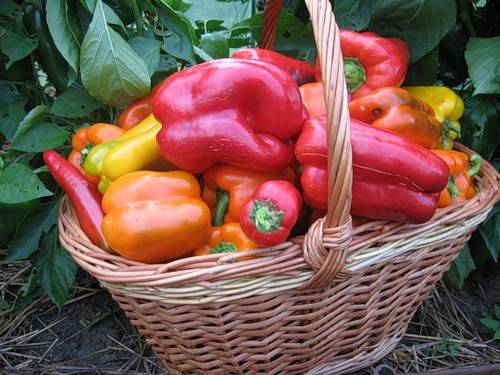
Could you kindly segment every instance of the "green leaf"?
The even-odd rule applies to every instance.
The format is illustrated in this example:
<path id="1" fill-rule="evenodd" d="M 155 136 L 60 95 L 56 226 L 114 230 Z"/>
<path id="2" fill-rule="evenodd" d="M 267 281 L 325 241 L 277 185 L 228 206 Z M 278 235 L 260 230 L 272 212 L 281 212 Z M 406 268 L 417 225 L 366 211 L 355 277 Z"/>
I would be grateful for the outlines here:
<path id="1" fill-rule="evenodd" d="M 122 21 L 118 15 L 114 12 L 112 8 L 105 3 L 103 1 L 102 5 L 104 14 L 107 24 L 117 26 L 123 30 L 125 31 L 126 30 L 124 25 Z M 96 5 L 96 0 L 83 0 L 86 2 L 87 8 L 91 14 L 94 14 L 95 9 Z"/>
<path id="2" fill-rule="evenodd" d="M 13 15 L 15 12 L 19 10 L 19 6 L 14 2 L 11 0 L 4 0 L 0 1 L 0 15 L 9 17 Z"/>
<path id="3" fill-rule="evenodd" d="M 149 75 L 152 76 L 155 72 L 158 66 L 160 58 L 160 52 L 162 47 L 162 43 L 155 39 L 140 37 L 136 37 L 128 40 L 128 42 L 132 48 L 145 62 L 148 68 Z"/>
<path id="4" fill-rule="evenodd" d="M 500 253 L 500 206 L 498 203 L 492 210 L 489 214 L 487 218 L 479 227 L 479 231 L 491 255 L 495 262 L 498 262 Z"/>
<path id="5" fill-rule="evenodd" d="M 447 273 L 447 277 L 450 283 L 454 288 L 458 289 L 462 288 L 465 280 L 476 267 L 473 259 L 468 245 L 466 245 L 459 255 L 451 265 Z"/>
<path id="6" fill-rule="evenodd" d="M 198 45 L 192 25 L 177 12 L 168 5 L 165 0 L 159 0 L 157 9 L 160 22 L 171 31 L 172 34 L 165 37 L 163 45 L 163 50 L 173 56 L 186 61 L 194 65 L 196 64 L 193 46 Z"/>
<path id="7" fill-rule="evenodd" d="M 51 112 L 55 115 L 70 118 L 77 118 L 87 116 L 104 105 L 89 95 L 85 90 L 71 87 L 63 93 L 57 97 L 51 108 Z"/>
<path id="8" fill-rule="evenodd" d="M 227 36 L 222 33 L 218 32 L 214 32 L 201 35 L 201 41 L 200 45 L 203 50 L 209 54 L 212 58 L 216 59 L 221 58 L 225 58 L 229 56 L 229 48 Z"/>
<path id="9" fill-rule="evenodd" d="M 9 61 L 6 65 L 6 69 L 9 69 L 14 62 L 22 59 L 27 56 L 37 48 L 38 44 L 38 40 L 29 38 L 11 31 L 11 30 L 5 28 L 0 26 L 0 51 L 9 57 Z"/>
<path id="10" fill-rule="evenodd" d="M 19 223 L 27 214 L 33 207 L 39 203 L 39 199 L 15 204 L 6 204 L 0 203 L 0 245 L 7 246 L 12 239 L 15 235 Z"/>
<path id="11" fill-rule="evenodd" d="M 23 134 L 40 122 L 42 120 L 49 116 L 50 112 L 50 108 L 44 105 L 38 105 L 28 112 L 24 118 L 20 123 L 13 138 L 16 139 Z"/>
<path id="12" fill-rule="evenodd" d="M 221 20 L 226 27 L 231 27 L 252 16 L 254 9 L 252 1 L 246 0 L 223 1 L 217 0 L 205 0 L 201 1 L 194 1 L 194 5 L 189 8 L 185 13 L 186 17 L 192 21 Z"/>
<path id="13" fill-rule="evenodd" d="M 0 81 L 0 133 L 4 135 L 7 139 L 11 139 L 14 135 L 19 124 L 25 115 L 25 111 L 24 107 L 27 103 L 28 99 L 21 95 L 13 84 L 7 81 Z"/>
<path id="14" fill-rule="evenodd" d="M 468 98 L 464 101 L 464 113 L 460 120 L 462 131 L 462 135 L 460 141 L 480 154 L 484 158 L 488 160 L 492 157 L 499 142 L 500 134 L 500 112 L 497 104 L 494 98 L 486 95 L 481 95 Z"/>
<path id="15" fill-rule="evenodd" d="M 498 319 L 500 319 L 500 305 L 495 304 L 494 307 L 495 317 Z"/>
<path id="16" fill-rule="evenodd" d="M 468 68 L 469 75 L 475 88 L 473 95 L 482 94 L 500 94 L 500 35 L 493 38 L 470 38 L 466 45 L 465 56 Z"/>
<path id="17" fill-rule="evenodd" d="M 38 198 L 53 195 L 50 191 L 45 188 L 43 184 L 35 174 L 27 167 L 18 163 L 14 163 L 5 168 L 0 176 L 0 203 L 12 204 L 29 201 Z"/>
<path id="18" fill-rule="evenodd" d="M 6 260 L 8 262 L 12 262 L 26 259 L 38 249 L 40 238 L 43 233 L 47 233 L 57 222 L 57 217 L 59 206 L 59 200 L 55 200 L 50 202 L 38 205 L 28 214 L 20 224 L 18 231 L 14 239 L 9 246 L 9 251 Z"/>
<path id="19" fill-rule="evenodd" d="M 371 11 L 373 6 L 372 2 L 369 2 L 361 0 L 336 0 L 334 3 L 334 12 L 338 26 L 343 29 L 348 29 L 358 31 L 366 29 L 369 24 L 371 16 Z"/>
<path id="20" fill-rule="evenodd" d="M 432 86 L 436 82 L 437 76 L 437 72 L 439 57 L 439 49 L 436 47 L 430 52 L 414 63 L 409 66 L 406 76 L 405 80 L 404 85 L 428 85 Z"/>
<path id="21" fill-rule="evenodd" d="M 72 28 L 72 24 L 76 23 L 73 13 L 68 12 L 68 5 L 66 0 L 48 0 L 46 4 L 47 24 L 54 43 L 61 54 L 73 70 L 74 74 L 78 73 L 79 59 L 79 43 L 76 35 Z"/>
<path id="22" fill-rule="evenodd" d="M 407 44 L 410 50 L 410 62 L 412 63 L 418 60 L 435 48 L 451 27 L 455 21 L 456 17 L 456 0 L 450 0 L 433 1 L 429 0 L 379 0 L 374 6 L 370 23 L 369 29 L 384 36 L 398 37 L 404 40 Z"/>
<path id="23" fill-rule="evenodd" d="M 497 330 L 494 335 L 493 338 L 493 339 L 498 340 L 500 340 L 500 330 Z"/>
<path id="24" fill-rule="evenodd" d="M 59 243 L 57 227 L 55 225 L 43 238 L 40 245 L 40 253 L 34 264 L 39 270 L 41 285 L 44 290 L 52 301 L 60 307 L 62 307 L 69 293 L 76 276 L 78 266 L 68 252 Z"/>
<path id="25" fill-rule="evenodd" d="M 124 106 L 132 101 L 147 95 L 150 88 L 150 79 L 147 67 L 143 60 L 139 57 L 121 36 L 107 25 L 102 2 L 98 0 L 92 21 L 82 43 L 80 61 L 81 76 L 85 89 L 95 98 L 106 104 L 114 106 Z"/>
<path id="26" fill-rule="evenodd" d="M 495 332 L 498 330 L 500 330 L 500 321 L 494 319 L 490 317 L 484 317 L 486 318 L 481 318 L 480 321 L 482 325 L 490 329 Z"/>
<path id="27" fill-rule="evenodd" d="M 27 152 L 41 152 L 47 149 L 53 149 L 63 144 L 69 138 L 69 133 L 58 125 L 51 123 L 45 122 L 39 124 L 32 128 L 31 128 L 20 136 L 15 139 L 11 147 L 16 150 Z"/>
<path id="28" fill-rule="evenodd" d="M 6 299 L 0 297 L 0 310 L 8 310 L 10 309 L 10 305 L 7 300 L 4 300 Z"/>

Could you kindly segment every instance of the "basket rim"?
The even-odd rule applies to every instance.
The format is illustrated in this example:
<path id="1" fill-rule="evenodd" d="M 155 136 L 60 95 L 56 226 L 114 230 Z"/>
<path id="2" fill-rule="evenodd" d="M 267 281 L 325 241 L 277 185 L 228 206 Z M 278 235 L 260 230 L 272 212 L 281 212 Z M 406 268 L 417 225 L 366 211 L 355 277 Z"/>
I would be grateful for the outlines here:
<path id="1" fill-rule="evenodd" d="M 287 242 L 275 247 L 251 250 L 244 253 L 226 254 L 217 254 L 183 258 L 162 264 L 146 264 L 111 254 L 92 244 L 81 229 L 69 200 L 65 196 L 60 208 L 58 223 L 60 240 L 63 245 L 80 265 L 100 281 L 141 286 L 150 285 L 174 286 L 270 275 L 294 277 L 308 271 L 312 272 L 310 267 L 304 259 L 302 247 L 304 236 L 296 237 Z M 459 233 L 470 227 L 475 227 L 486 218 L 487 213 L 499 199 L 500 174 L 488 163 L 483 160 L 483 166 L 474 180 L 478 191 L 475 198 L 438 210 L 431 220 L 423 224 L 415 225 L 382 221 L 371 221 L 353 229 L 353 240 L 349 249 L 347 272 L 343 271 L 338 276 L 343 277 L 359 272 L 371 264 L 386 261 L 398 255 L 411 253 L 410 248 L 401 252 L 395 251 L 395 246 L 406 244 L 414 248 L 420 248 L 451 240 Z M 358 255 L 365 261 L 364 266 L 352 269 L 353 255 Z M 324 228 L 323 246 L 328 248 L 329 232 L 336 229 Z M 473 152 L 464 146 L 457 144 L 457 149 L 470 154 Z M 380 261 L 366 262 L 372 256 L 378 257 Z M 253 258 L 248 260 L 237 260 L 249 256 Z M 421 245 L 414 242 L 420 238 Z M 370 254 L 375 249 L 375 254 Z"/>

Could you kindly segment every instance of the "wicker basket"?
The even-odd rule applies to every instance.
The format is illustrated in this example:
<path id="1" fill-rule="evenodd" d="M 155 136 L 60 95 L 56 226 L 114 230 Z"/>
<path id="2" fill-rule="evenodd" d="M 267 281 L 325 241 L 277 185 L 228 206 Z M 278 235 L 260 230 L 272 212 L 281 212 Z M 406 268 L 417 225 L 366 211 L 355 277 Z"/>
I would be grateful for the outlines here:
<path id="1" fill-rule="evenodd" d="M 313 224 L 306 235 L 272 248 L 250 250 L 251 259 L 233 262 L 243 254 L 219 254 L 181 259 L 167 264 L 147 265 L 110 254 L 92 244 L 82 231 L 71 206 L 65 197 L 61 206 L 59 220 L 60 240 L 78 263 L 108 289 L 133 324 L 152 346 L 170 374 L 305 374 L 343 374 L 368 366 L 388 354 L 401 338 L 413 314 L 498 199 L 499 177 L 497 171 L 486 162 L 475 179 L 478 193 L 473 199 L 438 211 L 432 221 L 422 225 L 412 225 L 374 221 L 352 228 L 349 214 L 352 176 L 347 101 L 338 31 L 328 0 L 306 0 L 311 16 L 324 78 L 329 125 L 329 208 L 327 216 Z M 276 23 L 282 1 L 267 1 L 263 34 L 263 46 L 272 48 Z M 470 152 L 458 144 L 460 150 Z"/>

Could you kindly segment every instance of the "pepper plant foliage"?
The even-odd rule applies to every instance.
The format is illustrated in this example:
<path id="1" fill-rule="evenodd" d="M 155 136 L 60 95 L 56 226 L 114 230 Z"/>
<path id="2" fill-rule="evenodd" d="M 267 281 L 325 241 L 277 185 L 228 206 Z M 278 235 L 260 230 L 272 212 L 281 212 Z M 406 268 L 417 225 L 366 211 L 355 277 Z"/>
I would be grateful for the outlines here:
<path id="1" fill-rule="evenodd" d="M 182 68 L 216 58 L 228 57 L 235 48 L 257 46 L 262 22 L 262 1 L 242 0 L 211 0 L 197 1 L 175 0 L 41 0 L 25 1 L 1 0 L 0 5 L 0 247 L 0 261 L 13 262 L 29 259 L 33 270 L 14 301 L 6 302 L 0 295 L 0 302 L 19 311 L 44 292 L 61 307 L 78 270 L 75 264 L 58 243 L 56 222 L 61 194 L 42 162 L 41 151 L 52 147 L 64 154 L 69 154 L 71 135 L 79 128 L 97 122 L 114 122 L 123 107 L 148 93 L 152 85 Z M 334 0 L 333 5 L 340 26 L 347 29 L 375 31 L 385 36 L 398 36 L 406 41 L 411 51 L 411 63 L 406 84 L 444 84 L 455 88 L 465 99 L 462 141 L 496 164 L 499 158 L 500 90 L 500 38 L 498 1 L 456 0 Z M 449 278 L 458 287 L 472 270 L 480 271 L 492 261 L 497 261 L 500 251 L 500 208 L 495 208 L 450 271 Z M 277 51 L 314 62 L 316 51 L 311 27 L 303 0 L 286 1 L 277 32 Z"/>

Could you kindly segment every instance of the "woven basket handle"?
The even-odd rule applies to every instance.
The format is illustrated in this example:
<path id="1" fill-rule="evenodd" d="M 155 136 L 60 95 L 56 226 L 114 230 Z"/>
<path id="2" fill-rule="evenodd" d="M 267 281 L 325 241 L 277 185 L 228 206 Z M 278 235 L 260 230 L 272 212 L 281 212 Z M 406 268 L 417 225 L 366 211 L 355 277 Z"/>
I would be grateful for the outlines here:
<path id="1" fill-rule="evenodd" d="M 327 115 L 328 133 L 328 209 L 326 217 L 315 222 L 311 227 L 305 237 L 303 245 L 304 257 L 307 262 L 316 273 L 304 287 L 309 288 L 323 287 L 330 284 L 344 265 L 346 260 L 348 247 L 352 237 L 352 230 L 350 213 L 352 178 L 352 158 L 347 93 L 344 75 L 343 62 L 340 47 L 340 35 L 329 0 L 305 0 L 310 15 L 317 47 L 324 87 L 324 92 Z M 273 49 L 276 37 L 276 29 L 283 0 L 266 0 L 262 36 L 260 44 L 262 48 Z"/>

